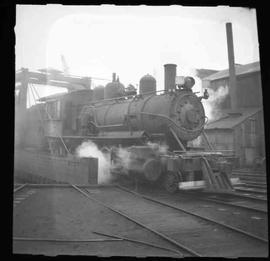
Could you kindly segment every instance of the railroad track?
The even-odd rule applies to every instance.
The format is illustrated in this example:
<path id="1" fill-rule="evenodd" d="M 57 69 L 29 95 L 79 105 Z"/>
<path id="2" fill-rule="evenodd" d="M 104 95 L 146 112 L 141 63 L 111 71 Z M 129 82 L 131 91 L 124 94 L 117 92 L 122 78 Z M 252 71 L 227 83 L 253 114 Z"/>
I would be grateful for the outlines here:
<path id="1" fill-rule="evenodd" d="M 178 242 L 162 233 L 144 224 L 128 215 L 99 200 L 92 196 L 90 196 L 89 191 L 85 191 L 77 186 L 73 185 L 71 185 L 73 188 L 91 200 L 120 215 L 124 217 L 142 227 L 157 235 L 163 239 L 174 245 L 179 248 L 181 249 L 180 255 L 183 256 L 183 251 L 184 253 L 192 256 L 196 256 L 200 257 L 201 255 L 195 251 Z"/>
<path id="2" fill-rule="evenodd" d="M 263 209 L 259 209 L 235 204 L 224 201 L 207 198 L 200 197 L 197 199 L 204 201 L 216 203 L 224 205 L 230 206 L 247 210 L 252 211 L 252 214 L 257 214 L 257 213 L 261 214 L 267 221 L 267 210 Z M 171 203 L 164 202 L 163 200 L 157 199 L 150 196 L 147 196 L 125 188 L 121 186 L 118 187 L 124 190 L 125 190 L 130 193 L 134 193 L 136 195 L 160 204 L 171 207 L 177 209 L 181 211 L 187 211 L 187 213 L 191 214 L 195 214 L 195 216 L 199 216 L 203 219 L 209 220 L 207 219 L 209 218 L 198 215 L 194 212 L 188 211 L 187 210 L 176 205 L 172 205 Z M 222 223 L 214 220 L 210 218 L 209 221 L 210 221 L 219 225 L 227 227 L 227 226 L 223 221 Z M 245 233 L 246 232 L 236 227 L 229 226 L 228 228 L 231 229 L 235 229 L 241 233 Z M 267 241 L 267 239 L 260 237 L 263 241 Z M 248 232 L 249 236 L 253 236 L 252 234 Z M 255 238 L 258 236 L 254 234 Z"/>
<path id="3" fill-rule="evenodd" d="M 249 251 L 249 244 L 253 245 L 253 251 L 255 245 L 261 250 L 257 253 L 267 253 L 268 240 L 240 229 L 197 214 L 179 207 L 155 199 L 118 186 L 118 192 L 115 190 L 110 192 L 106 191 L 106 195 L 99 193 L 95 194 L 89 190 L 83 190 L 75 186 L 72 186 L 79 192 L 90 199 L 121 215 L 145 228 L 166 240 L 176 246 L 184 256 L 209 256 L 213 255 L 213 249 L 209 250 L 209 245 L 216 246 L 224 244 L 232 244 L 231 247 L 236 244 L 240 247 L 237 251 Z M 140 198 L 140 204 L 149 204 L 144 208 L 135 210 L 130 207 L 137 205 Z M 215 256 L 227 256 L 221 253 L 215 253 Z M 194 227 L 198 226 L 195 233 L 191 224 L 193 223 Z M 213 236 L 207 237 L 209 232 Z M 149 202 L 154 203 L 150 207 Z M 164 229 L 164 221 L 167 222 Z M 123 195 L 124 190 L 127 195 Z M 128 196 L 128 194 L 133 195 L 133 197 Z M 213 234 L 213 231 L 218 232 Z M 229 237 L 231 240 L 227 241 Z"/>
<path id="4" fill-rule="evenodd" d="M 259 198 L 250 198 L 249 196 L 243 195 L 232 195 L 234 196 L 228 195 L 213 195 L 211 196 L 203 196 L 197 197 L 198 199 L 210 202 L 218 203 L 223 205 L 236 207 L 239 208 L 253 211 L 254 212 L 263 213 L 267 214 L 268 213 L 267 209 L 267 205 L 265 201 L 265 199 Z M 257 202 L 250 202 L 252 201 L 259 201 Z"/>
<path id="5" fill-rule="evenodd" d="M 225 242 L 232 247 L 236 244 L 239 246 L 238 250 L 234 250 L 235 256 L 241 256 L 241 251 L 247 252 L 251 251 L 255 256 L 266 255 L 268 240 L 262 237 L 203 216 L 171 204 L 135 192 L 119 186 L 107 186 L 106 193 L 96 193 L 93 191 L 98 190 L 102 191 L 102 186 L 86 186 L 63 184 L 56 184 L 55 187 L 71 187 L 84 196 L 102 206 L 133 222 L 164 240 L 174 247 L 169 248 L 144 241 L 136 240 L 102 232 L 92 231 L 98 235 L 102 235 L 108 237 L 102 241 L 118 241 L 124 240 L 157 248 L 173 252 L 179 256 L 227 256 L 231 249 L 222 249 L 222 246 Z M 39 187 L 52 187 L 52 184 L 28 184 L 23 184 L 15 186 L 14 195 L 19 191 L 26 187 L 30 188 Z M 21 241 L 35 241 L 35 238 L 14 238 L 14 240 Z M 57 242 L 67 242 L 66 240 L 56 239 L 45 239 L 39 238 L 40 241 L 49 240 Z M 145 208 L 138 208 L 135 213 L 132 208 L 139 204 L 146 204 Z M 215 248 L 219 249 L 219 244 L 221 248 L 220 252 L 215 252 Z M 87 242 L 93 242 L 96 240 L 80 240 Z M 103 240 L 97 239 L 96 241 L 100 242 Z M 80 243 L 74 240 L 68 241 Z"/>
<path id="6" fill-rule="evenodd" d="M 174 256 L 183 257 L 182 253 L 175 249 L 171 248 L 165 246 L 154 243 L 121 236 L 122 235 L 116 235 L 108 233 L 104 233 L 97 231 L 91 231 L 93 233 L 107 238 L 96 238 L 84 239 L 78 238 L 80 239 L 72 238 L 72 239 L 60 237 L 34 237 L 14 236 L 12 241 L 19 242 L 26 242 L 35 243 L 37 242 L 54 243 L 54 242 L 66 244 L 76 244 L 106 242 L 110 242 L 119 241 L 123 242 L 125 241 L 134 243 L 137 245 L 141 245 L 156 249 L 162 250 L 166 252 L 170 252 L 169 256 L 176 257 Z M 28 192 L 34 189 L 47 188 L 72 188 L 72 190 L 75 186 L 78 191 L 83 190 L 86 188 L 97 189 L 95 188 L 101 189 L 110 187 L 114 187 L 114 185 L 81 185 L 59 184 L 15 184 L 14 194 L 15 198 L 17 196 L 21 197 L 21 193 L 16 193 L 23 190 L 23 194 L 28 194 L 24 192 Z M 117 220 L 119 221 L 119 217 Z M 25 190 L 22 189 L 25 188 Z"/>
<path id="7" fill-rule="evenodd" d="M 241 184 L 243 186 L 248 188 L 259 189 L 267 190 L 267 184 L 265 183 L 249 182 L 245 182 Z"/>
<path id="8" fill-rule="evenodd" d="M 264 197 L 260 195 L 264 195 L 265 196 L 264 198 L 268 197 L 267 196 L 267 190 L 265 189 L 257 189 L 249 187 L 246 187 L 238 186 L 234 188 L 236 189 L 235 190 L 242 193 L 243 191 L 246 195 L 247 193 L 253 195 L 258 195 L 257 197 L 263 198 Z"/>
<path id="9" fill-rule="evenodd" d="M 252 210 L 260 212 L 264 212 L 267 213 L 267 198 L 262 195 L 252 195 L 248 189 L 247 191 L 243 191 L 246 193 L 224 193 L 226 194 L 218 193 L 210 193 L 202 192 L 204 193 L 194 192 L 186 192 L 185 195 L 189 195 L 197 198 L 201 200 L 208 201 L 216 202 L 222 204 L 230 206 L 236 206 L 234 207 L 244 208 L 248 210 Z"/>
<path id="10" fill-rule="evenodd" d="M 236 170 L 232 172 L 232 176 L 234 177 L 238 177 L 242 182 L 243 184 L 241 185 L 254 188 L 265 189 L 267 188 L 266 179 L 267 181 L 266 173 L 262 172 L 256 172 L 250 171 Z"/>

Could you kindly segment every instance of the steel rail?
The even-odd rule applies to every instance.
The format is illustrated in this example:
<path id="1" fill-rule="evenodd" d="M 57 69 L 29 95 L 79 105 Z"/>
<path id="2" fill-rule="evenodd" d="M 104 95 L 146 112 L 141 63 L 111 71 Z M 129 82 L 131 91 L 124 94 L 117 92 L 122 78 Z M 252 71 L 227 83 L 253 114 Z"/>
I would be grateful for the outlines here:
<path id="1" fill-rule="evenodd" d="M 174 249 L 167 248 L 162 246 L 151 243 L 145 241 L 137 240 L 120 236 L 118 236 L 110 234 L 93 231 L 92 232 L 98 235 L 100 235 L 114 238 L 128 241 L 145 245 L 153 247 L 164 250 L 169 251 L 176 253 L 180 256 L 183 257 L 183 254 L 180 252 Z"/>
<path id="2" fill-rule="evenodd" d="M 237 173 L 233 172 L 231 174 L 233 177 L 237 177 L 246 179 L 252 181 L 252 179 L 255 183 L 257 181 L 260 182 L 266 182 L 267 178 L 267 175 L 255 174 L 251 174 Z"/>
<path id="3" fill-rule="evenodd" d="M 223 193 L 222 196 L 226 196 L 233 197 L 243 198 L 253 200 L 262 201 L 266 201 L 268 200 L 264 198 L 260 198 L 255 196 L 251 196 L 245 195 L 242 193 L 237 193 L 231 192 L 229 193 Z M 186 193 L 192 195 L 196 195 L 196 193 L 189 191 L 191 192 Z M 221 196 L 221 194 L 217 194 L 216 192 L 215 196 Z M 205 196 L 210 194 L 206 194 L 205 192 Z M 248 191 L 247 193 L 249 193 Z M 211 197 L 211 194 L 210 195 Z"/>
<path id="4" fill-rule="evenodd" d="M 95 198 L 91 196 L 90 195 L 74 185 L 71 184 L 72 187 L 88 198 L 103 206 L 108 209 L 109 209 L 114 212 L 137 224 L 146 229 L 161 237 L 161 238 L 166 240 L 166 241 L 171 243 L 183 250 L 193 255 L 194 256 L 202 257 L 202 255 L 191 249 L 178 242 L 171 238 L 170 238 L 164 234 L 153 229 L 137 220 L 118 210 L 110 206 Z"/>
<path id="5" fill-rule="evenodd" d="M 13 194 L 14 193 L 20 190 L 26 186 L 30 184 L 25 183 L 27 184 L 23 184 L 13 190 Z"/>
<path id="6" fill-rule="evenodd" d="M 205 217 L 195 213 L 189 211 L 179 207 L 169 204 L 159 200 L 154 199 L 148 196 L 143 195 L 125 188 L 121 186 L 116 186 L 121 190 L 126 191 L 137 196 L 156 203 L 172 208 L 190 215 L 212 223 L 223 227 L 231 230 L 238 233 L 243 234 L 249 237 L 257 240 L 264 243 L 268 243 L 268 240 L 264 238 L 260 237 L 235 227 L 219 222 L 210 218 Z"/>
<path id="7" fill-rule="evenodd" d="M 200 200 L 210 202 L 212 202 L 225 205 L 236 207 L 244 209 L 249 210 L 260 212 L 266 214 L 264 213 L 268 213 L 268 211 L 264 209 L 260 209 L 247 206 L 241 205 L 236 204 L 232 202 L 228 202 L 221 200 L 217 198 L 216 199 L 214 198 L 205 197 L 200 197 L 194 193 L 191 193 L 192 197 L 194 197 L 194 196 Z M 190 195 L 186 195 L 184 196 L 188 196 Z"/>
<path id="8" fill-rule="evenodd" d="M 235 196 L 240 198 L 244 198 L 252 200 L 265 201 L 266 201 L 268 200 L 264 198 L 260 198 L 255 196 L 256 197 L 252 196 L 248 196 L 241 193 L 231 193 L 227 195 L 231 196 Z"/>
<path id="9" fill-rule="evenodd" d="M 243 181 L 242 179 L 242 183 L 245 185 L 252 187 L 263 188 L 267 187 L 267 183 L 265 182 L 255 182 L 248 180 Z"/>
<path id="10" fill-rule="evenodd" d="M 58 242 L 71 243 L 75 243 L 80 242 L 78 243 L 89 242 L 97 242 L 114 241 L 123 241 L 123 239 L 89 239 L 83 240 L 77 239 L 67 240 L 69 239 L 64 239 L 46 238 L 33 238 L 17 237 L 13 237 L 13 240 L 16 241 L 34 241 L 51 242 Z"/>
<path id="11" fill-rule="evenodd" d="M 45 187 L 66 188 L 70 188 L 70 184 L 66 183 L 47 183 L 49 184 L 43 183 L 30 183 L 32 184 L 27 184 L 27 186 L 32 187 Z M 74 184 L 78 187 L 85 188 L 104 188 L 109 187 L 107 188 L 115 187 L 115 185 L 113 184 L 96 184 L 98 185 L 92 184 Z M 22 185 L 26 185 L 24 184 L 16 184 L 22 186 Z"/>
<path id="12" fill-rule="evenodd" d="M 265 194 L 263 195 L 267 194 L 267 190 L 262 190 L 264 189 L 260 190 L 255 190 L 252 188 L 244 188 L 240 187 L 242 188 L 238 187 L 240 188 L 235 188 L 235 192 L 236 191 L 247 193 L 260 194 Z"/>
<path id="13" fill-rule="evenodd" d="M 247 206 L 241 205 L 236 204 L 232 202 L 228 202 L 216 199 L 204 198 L 199 198 L 200 200 L 212 202 L 225 205 L 231 206 L 244 209 L 249 210 L 250 210 L 263 213 L 265 214 L 269 212 L 268 211 L 264 209 L 260 209 Z"/>

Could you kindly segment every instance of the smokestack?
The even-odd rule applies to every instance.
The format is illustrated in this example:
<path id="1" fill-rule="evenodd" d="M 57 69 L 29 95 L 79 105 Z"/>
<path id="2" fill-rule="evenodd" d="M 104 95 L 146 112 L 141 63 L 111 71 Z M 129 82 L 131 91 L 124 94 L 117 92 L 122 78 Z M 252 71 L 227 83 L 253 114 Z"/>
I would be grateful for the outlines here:
<path id="1" fill-rule="evenodd" d="M 236 86 L 237 88 L 236 81 L 235 69 L 234 52 L 233 41 L 232 28 L 232 24 L 230 23 L 226 23 L 227 44 L 228 51 L 229 71 L 229 86 L 230 102 L 232 111 L 237 109 L 237 101 Z"/>
<path id="2" fill-rule="evenodd" d="M 112 76 L 112 82 L 115 82 L 116 80 L 116 73 L 113 73 Z"/>
<path id="3" fill-rule="evenodd" d="M 176 64 L 165 64 L 164 67 L 164 80 L 165 90 L 167 91 L 175 89 L 175 85 L 176 71 Z"/>

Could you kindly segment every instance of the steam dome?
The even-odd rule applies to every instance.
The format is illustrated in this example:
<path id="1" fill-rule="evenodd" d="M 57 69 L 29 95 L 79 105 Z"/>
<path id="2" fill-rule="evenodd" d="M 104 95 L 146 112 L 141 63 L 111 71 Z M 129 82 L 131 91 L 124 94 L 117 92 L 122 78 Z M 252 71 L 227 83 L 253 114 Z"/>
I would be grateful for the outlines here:
<path id="1" fill-rule="evenodd" d="M 119 97 L 124 96 L 125 90 L 125 88 L 123 84 L 118 81 L 120 80 L 116 80 L 116 81 L 111 82 L 106 85 L 105 87 L 104 94 L 104 98 L 107 99 L 115 98 Z"/>
<path id="2" fill-rule="evenodd" d="M 142 94 L 148 93 L 151 92 L 155 92 L 156 90 L 156 79 L 152 76 L 148 74 L 144 76 L 140 79 L 139 88 L 139 93 Z"/>

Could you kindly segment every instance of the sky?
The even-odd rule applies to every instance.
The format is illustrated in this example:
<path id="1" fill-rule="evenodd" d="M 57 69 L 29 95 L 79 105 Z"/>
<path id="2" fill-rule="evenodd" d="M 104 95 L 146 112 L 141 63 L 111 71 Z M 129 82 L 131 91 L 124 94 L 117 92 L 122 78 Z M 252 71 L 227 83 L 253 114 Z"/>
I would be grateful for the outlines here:
<path id="1" fill-rule="evenodd" d="M 118 75 L 120 80 L 125 86 L 131 83 L 136 86 L 142 76 L 148 73 L 154 76 L 157 81 L 157 89 L 164 89 L 164 63 L 177 63 L 177 75 L 189 75 L 194 76 L 194 69 L 199 68 L 220 70 L 228 68 L 228 61 L 225 22 L 232 22 L 233 31 L 235 62 L 241 64 L 251 63 L 259 60 L 259 49 L 256 16 L 256 10 L 252 9 L 222 6 L 214 7 L 151 6 L 116 6 L 112 5 L 90 6 L 66 6 L 49 4 L 51 5 L 16 5 L 16 24 L 15 28 L 16 40 L 16 70 L 24 67 L 33 70 L 48 67 L 63 70 L 63 64 L 60 59 L 63 54 L 70 74 L 76 75 L 111 79 L 113 71 Z M 107 83 L 95 80 L 94 85 Z"/>

